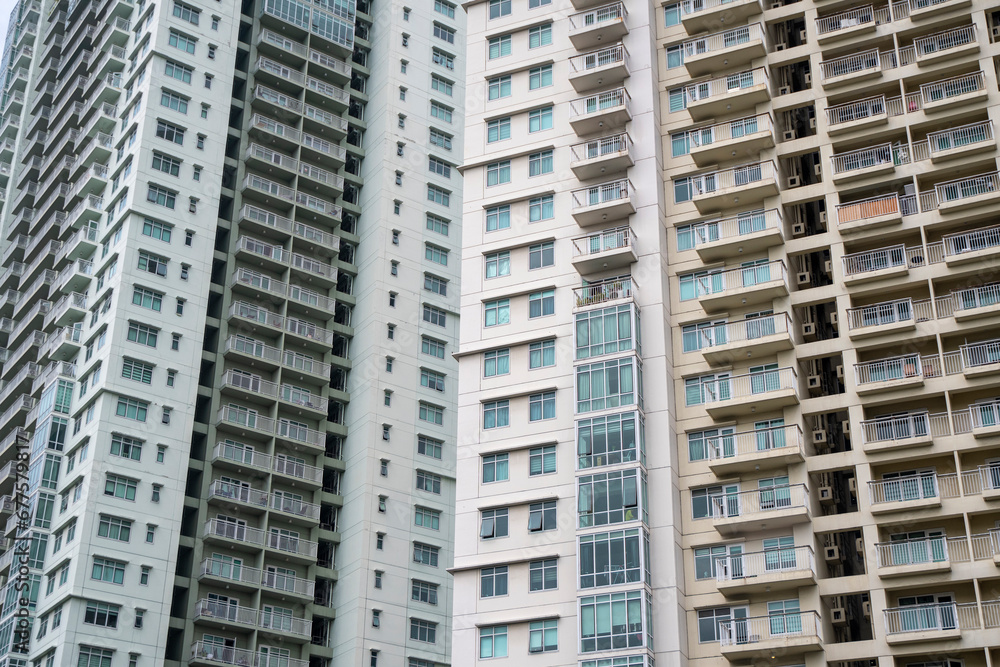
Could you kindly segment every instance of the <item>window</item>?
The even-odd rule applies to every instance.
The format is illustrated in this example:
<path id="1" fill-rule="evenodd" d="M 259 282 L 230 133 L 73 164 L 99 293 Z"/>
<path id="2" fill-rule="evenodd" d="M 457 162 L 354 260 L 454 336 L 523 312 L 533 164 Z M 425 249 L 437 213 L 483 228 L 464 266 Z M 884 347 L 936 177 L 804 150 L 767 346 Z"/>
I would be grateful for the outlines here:
<path id="1" fill-rule="evenodd" d="M 132 304 L 159 312 L 162 306 L 162 293 L 157 292 L 146 288 L 138 287 L 134 287 L 133 291 Z"/>
<path id="2" fill-rule="evenodd" d="M 382 589 L 382 579 L 384 572 L 380 570 L 374 570 L 374 579 L 373 584 L 374 588 L 378 589 Z"/>
<path id="3" fill-rule="evenodd" d="M 154 274 L 163 277 L 167 275 L 167 266 L 168 260 L 157 255 L 139 250 L 138 261 L 137 266 L 139 270 Z"/>
<path id="4" fill-rule="evenodd" d="M 430 113 L 431 117 L 436 118 L 444 122 L 448 123 L 452 122 L 453 109 L 440 104 L 432 100 L 431 104 Z"/>
<path id="5" fill-rule="evenodd" d="M 204 87 L 210 90 L 214 77 L 210 74 L 205 74 L 204 81 Z M 203 147 L 202 145 L 198 147 Z"/>
<path id="6" fill-rule="evenodd" d="M 641 404 L 641 395 L 635 387 L 641 387 L 641 376 L 635 367 L 632 359 L 619 359 L 577 366 L 577 412 L 585 412 L 630 405 Z"/>
<path id="7" fill-rule="evenodd" d="M 529 512 L 528 531 L 533 532 L 555 530 L 557 526 L 556 509 L 557 505 L 556 501 L 547 501 L 540 503 L 534 503 L 529 505 Z"/>
<path id="8" fill-rule="evenodd" d="M 684 87 L 668 90 L 669 102 L 669 112 L 671 113 L 686 109 L 687 95 Z"/>
<path id="9" fill-rule="evenodd" d="M 483 412 L 483 429 L 489 429 L 505 427 L 509 425 L 509 400 L 498 400 L 484 403 Z"/>
<path id="10" fill-rule="evenodd" d="M 494 100 L 511 96 L 511 75 L 506 75 L 489 79 L 488 84 L 488 100 Z"/>
<path id="11" fill-rule="evenodd" d="M 499 508 L 501 509 L 485 510 L 481 511 L 481 526 L 480 535 L 481 539 L 490 539 L 504 537 L 508 536 L 508 508 Z"/>
<path id="12" fill-rule="evenodd" d="M 439 495 L 441 494 L 441 477 L 435 474 L 418 470 L 416 478 L 416 489 Z"/>
<path id="13" fill-rule="evenodd" d="M 196 147 L 199 149 L 204 149 L 206 136 L 202 134 L 197 135 Z"/>
<path id="14" fill-rule="evenodd" d="M 176 62 L 167 60 L 165 64 L 165 75 L 183 82 L 190 84 L 192 79 L 193 69 Z"/>
<path id="15" fill-rule="evenodd" d="M 554 265 L 554 242 L 546 242 L 529 246 L 529 270 L 537 269 Z"/>
<path id="16" fill-rule="evenodd" d="M 510 125 L 511 121 L 510 117 L 506 117 L 488 121 L 487 126 L 487 142 L 490 143 L 509 139 L 511 135 L 510 132 Z"/>
<path id="17" fill-rule="evenodd" d="M 171 157 L 161 153 L 153 152 L 152 168 L 175 177 L 179 176 L 179 171 L 181 163 L 179 159 Z"/>
<path id="18" fill-rule="evenodd" d="M 429 129 L 429 142 L 433 145 L 437 146 L 446 150 L 452 150 L 452 146 L 453 136 L 444 132 L 431 128 Z"/>
<path id="19" fill-rule="evenodd" d="M 552 129 L 553 125 L 553 108 L 550 106 L 530 111 L 529 114 L 529 132 L 536 132 L 544 130 Z M 551 151 L 548 151 L 550 159 L 551 157 Z"/>
<path id="20" fill-rule="evenodd" d="M 150 347 L 156 347 L 158 334 L 157 329 L 133 322 L 130 322 L 126 340 Z"/>
<path id="21" fill-rule="evenodd" d="M 438 65 L 450 70 L 454 70 L 454 56 L 438 49 L 434 48 L 432 51 L 432 60 L 433 64 Z"/>
<path id="22" fill-rule="evenodd" d="M 95 556 L 93 560 L 92 572 L 91 579 L 118 584 L 123 584 L 124 580 L 125 566 L 124 562 L 98 557 Z"/>
<path id="23" fill-rule="evenodd" d="M 498 566 L 496 567 L 482 568 L 480 571 L 480 596 L 483 598 L 506 596 L 508 591 L 508 566 Z"/>
<path id="24" fill-rule="evenodd" d="M 185 129 L 165 121 L 159 120 L 157 122 L 156 137 L 181 145 L 183 144 Z"/>
<path id="25" fill-rule="evenodd" d="M 450 192 L 433 185 L 428 184 L 427 189 L 427 199 L 432 202 L 440 204 L 446 207 L 450 206 Z"/>
<path id="26" fill-rule="evenodd" d="M 502 299 L 498 300 L 484 302 L 484 326 L 489 327 L 504 325 L 510 323 L 510 304 L 509 299 Z"/>
<path id="27" fill-rule="evenodd" d="M 423 307 L 423 320 L 437 326 L 446 327 L 447 317 L 446 311 L 426 304 Z"/>
<path id="28" fill-rule="evenodd" d="M 434 11 L 443 15 L 449 18 L 455 19 L 455 5 L 445 0 L 434 0 Z"/>
<path id="29" fill-rule="evenodd" d="M 127 358 L 123 360 L 122 378 L 133 380 L 146 384 L 151 384 L 153 366 Z"/>
<path id="30" fill-rule="evenodd" d="M 189 54 L 194 54 L 196 47 L 196 39 L 179 32 L 171 29 L 169 35 L 168 42 L 169 46 L 174 47 Z"/>
<path id="31" fill-rule="evenodd" d="M 438 605 L 438 585 L 432 583 L 416 580 L 412 580 L 411 595 L 412 600 L 433 605 Z"/>
<path id="32" fill-rule="evenodd" d="M 487 254 L 485 258 L 486 279 L 490 279 L 510 275 L 510 251 L 502 251 L 495 253 Z"/>
<path id="33" fill-rule="evenodd" d="M 447 237 L 449 233 L 449 221 L 431 214 L 426 214 L 426 228 L 429 230 Z"/>
<path id="34" fill-rule="evenodd" d="M 168 243 L 170 243 L 171 238 L 172 226 L 167 224 L 146 218 L 143 223 L 142 232 L 143 235 Z"/>
<path id="35" fill-rule="evenodd" d="M 558 619 L 547 620 L 531 622 L 529 625 L 529 653 L 536 653 L 554 651 L 558 651 Z"/>
<path id="36" fill-rule="evenodd" d="M 731 561 L 730 569 L 742 567 L 742 545 L 719 545 L 694 549 L 694 563 L 696 578 L 700 580 L 716 578 L 717 561 L 722 560 L 725 567 L 725 561 Z M 794 563 L 794 554 L 792 558 Z"/>
<path id="37" fill-rule="evenodd" d="M 500 626 L 479 627 L 479 655 L 480 659 L 507 657 L 508 653 L 507 634 L 507 625 Z M 506 0 L 509 6 L 510 0 Z"/>
<path id="38" fill-rule="evenodd" d="M 187 114 L 188 105 L 188 101 L 186 98 L 164 89 L 161 93 L 161 105 L 184 114 Z"/>
<path id="39" fill-rule="evenodd" d="M 410 637 L 412 640 L 430 643 L 436 643 L 436 628 L 437 624 L 432 622 L 410 618 Z"/>
<path id="40" fill-rule="evenodd" d="M 532 27 L 529 31 L 529 49 L 532 49 L 551 44 L 552 40 L 551 24 L 544 24 L 544 25 Z"/>
<path id="41" fill-rule="evenodd" d="M 621 523 L 641 519 L 647 521 L 645 501 L 642 504 L 642 514 L 640 518 L 640 493 L 645 498 L 645 479 L 634 469 L 589 475 L 578 478 L 578 505 L 579 527 L 584 528 Z"/>
<path id="42" fill-rule="evenodd" d="M 434 459 L 440 460 L 442 457 L 443 442 L 422 435 L 418 436 L 417 449 L 418 454 L 424 455 Z"/>
<path id="43" fill-rule="evenodd" d="M 136 496 L 137 484 L 135 480 L 130 479 L 114 474 L 108 473 L 106 479 L 104 495 L 134 501 Z"/>
<path id="44" fill-rule="evenodd" d="M 418 415 L 420 420 L 439 425 L 443 425 L 443 408 L 428 403 L 420 402 Z"/>
<path id="45" fill-rule="evenodd" d="M 414 526 L 436 530 L 440 530 L 440 520 L 441 512 L 427 508 L 417 507 L 415 511 Z"/>
<path id="46" fill-rule="evenodd" d="M 401 43 L 403 47 L 408 47 L 409 41 L 409 35 L 405 33 L 404 32 L 401 36 Z"/>
<path id="47" fill-rule="evenodd" d="M 556 473 L 556 445 L 550 445 L 542 447 L 529 449 L 529 475 L 534 476 Z"/>
<path id="48" fill-rule="evenodd" d="M 216 16 L 213 16 L 211 22 L 211 29 L 213 30 L 217 30 L 219 29 L 220 17 Z"/>
<path id="49" fill-rule="evenodd" d="M 580 599 L 581 651 L 585 653 L 608 650 L 614 648 L 632 648 L 644 646 L 643 620 L 642 616 L 643 594 L 640 590 L 627 592 L 584 597 Z M 646 599 L 647 609 L 650 603 Z"/>
<path id="50" fill-rule="evenodd" d="M 536 421 L 555 418 L 555 391 L 529 395 L 529 421 Z"/>
<path id="51" fill-rule="evenodd" d="M 176 193 L 156 185 L 151 184 L 148 186 L 147 201 L 152 203 L 172 209 L 175 209 Z"/>
<path id="52" fill-rule="evenodd" d="M 508 374 L 510 369 L 509 360 L 509 347 L 496 350 L 490 351 L 484 353 L 484 377 L 492 377 Z"/>
<path id="53" fill-rule="evenodd" d="M 537 222 L 543 220 L 554 219 L 554 198 L 551 194 L 536 198 L 532 198 L 529 202 L 529 222 Z"/>
<path id="54" fill-rule="evenodd" d="M 531 369 L 554 366 L 555 364 L 555 341 L 552 340 L 530 343 L 529 354 L 529 368 Z"/>
<path id="55" fill-rule="evenodd" d="M 535 90 L 553 85 L 552 71 L 552 64 L 529 69 L 529 90 Z"/>
<path id="56" fill-rule="evenodd" d="M 497 162 L 488 164 L 486 171 L 486 186 L 493 186 L 510 183 L 511 173 L 511 163 L 509 159 Z"/>
<path id="57" fill-rule="evenodd" d="M 633 342 L 632 314 L 630 306 L 624 305 L 585 312 L 576 316 L 576 359 L 582 359 L 639 348 L 638 341 Z M 638 321 L 636 321 L 635 332 L 639 331 Z"/>
<path id="58" fill-rule="evenodd" d="M 200 10 L 181 2 L 175 0 L 173 4 L 173 16 L 181 19 L 195 25 L 199 25 L 200 14 Z"/>
<path id="59" fill-rule="evenodd" d="M 426 273 L 424 275 L 424 289 L 433 293 L 443 296 L 447 296 L 447 288 L 448 280 Z"/>
<path id="60" fill-rule="evenodd" d="M 171 336 L 171 350 L 178 351 L 180 343 L 181 335 L 174 332 Z"/>
<path id="61" fill-rule="evenodd" d="M 511 0 L 490 0 L 489 5 L 489 19 L 491 20 L 510 15 L 511 13 Z"/>
<path id="62" fill-rule="evenodd" d="M 557 588 L 557 559 L 547 559 L 545 560 L 533 561 L 529 563 L 529 591 L 553 590 Z"/>
<path id="63" fill-rule="evenodd" d="M 636 461 L 638 452 L 638 458 L 644 458 L 643 434 L 642 423 L 637 423 L 636 413 L 626 413 L 582 420 L 577 421 L 577 440 L 578 462 L 580 469 Z"/>
<path id="64" fill-rule="evenodd" d="M 648 536 L 636 528 L 623 530 L 579 536 L 580 588 L 583 589 L 649 581 L 649 551 Z"/>
<path id="65" fill-rule="evenodd" d="M 553 172 L 553 150 L 546 150 L 529 155 L 529 177 L 533 177 Z"/>
<path id="66" fill-rule="evenodd" d="M 529 0 L 529 9 L 534 9 L 546 5 L 550 5 L 552 0 Z"/>
<path id="67" fill-rule="evenodd" d="M 704 643 L 713 643 L 718 642 L 721 636 L 721 624 L 727 623 L 735 617 L 746 618 L 746 613 L 744 608 L 740 608 L 718 607 L 718 608 L 698 610 L 698 632 L 699 642 Z"/>
<path id="68" fill-rule="evenodd" d="M 86 646 L 81 645 L 79 657 L 75 667 L 111 667 L 113 655 L 113 651 L 109 649 L 103 649 Z"/>
<path id="69" fill-rule="evenodd" d="M 421 386 L 443 392 L 445 388 L 444 385 L 445 379 L 445 375 L 428 369 L 421 369 L 420 382 Z"/>
<path id="70" fill-rule="evenodd" d="M 443 248 L 429 244 L 425 244 L 425 259 L 427 260 L 444 266 L 448 266 L 448 257 L 449 251 Z"/>
<path id="71" fill-rule="evenodd" d="M 510 228 L 510 205 L 502 205 L 486 209 L 486 230 L 487 232 Z"/>
<path id="72" fill-rule="evenodd" d="M 119 434 L 113 434 L 111 442 L 110 453 L 114 456 L 140 461 L 141 455 L 143 441 L 135 438 Z"/>
<path id="73" fill-rule="evenodd" d="M 482 479 L 483 483 L 489 483 L 508 480 L 509 470 L 508 453 L 499 453 L 501 454 L 484 455 L 482 466 Z"/>
<path id="74" fill-rule="evenodd" d="M 157 449 L 156 460 L 157 463 L 164 463 L 165 459 L 166 449 L 166 445 L 157 445 Z"/>
<path id="75" fill-rule="evenodd" d="M 434 36 L 447 42 L 453 44 L 455 40 L 455 30 L 446 27 L 434 22 L 433 31 Z"/>
<path id="76" fill-rule="evenodd" d="M 453 96 L 453 82 L 443 78 L 435 74 L 432 74 L 431 81 L 431 89 L 448 96 Z"/>
<path id="77" fill-rule="evenodd" d="M 422 353 L 438 358 L 443 359 L 445 354 L 445 343 L 426 337 L 422 337 L 422 345 L 421 349 Z"/>
<path id="78" fill-rule="evenodd" d="M 119 397 L 117 402 L 116 415 L 125 418 L 144 422 L 147 416 L 148 406 L 147 402 L 131 398 Z"/>
<path id="79" fill-rule="evenodd" d="M 678 25 L 681 23 L 681 10 L 679 4 L 664 5 L 664 21 L 665 27 L 670 27 Z"/>
<path id="80" fill-rule="evenodd" d="M 529 295 L 529 318 L 535 318 L 554 314 L 554 290 L 545 290 L 540 292 L 536 292 Z"/>
<path id="81" fill-rule="evenodd" d="M 104 627 L 113 628 L 117 628 L 120 607 L 116 605 L 92 601 L 88 601 L 85 610 L 84 623 Z"/>

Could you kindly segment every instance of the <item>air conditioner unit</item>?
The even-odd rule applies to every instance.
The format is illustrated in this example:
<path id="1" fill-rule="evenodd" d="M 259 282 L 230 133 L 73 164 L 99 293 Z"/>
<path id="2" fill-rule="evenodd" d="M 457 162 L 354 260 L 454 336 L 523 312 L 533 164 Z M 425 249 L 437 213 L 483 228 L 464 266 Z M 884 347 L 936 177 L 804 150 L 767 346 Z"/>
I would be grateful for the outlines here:
<path id="1" fill-rule="evenodd" d="M 1000 38 L 1000 26 L 996 26 L 992 27 L 992 35 L 994 39 Z"/>
<path id="2" fill-rule="evenodd" d="M 797 284 L 802 285 L 811 283 L 812 277 L 810 272 L 799 272 L 797 275 Z"/>
<path id="3" fill-rule="evenodd" d="M 871 618 L 872 611 L 871 608 L 871 601 L 865 601 L 862 605 L 863 614 L 865 618 Z"/>
<path id="4" fill-rule="evenodd" d="M 848 489 L 851 494 L 856 495 L 857 493 L 857 482 L 856 478 L 852 477 L 848 481 Z M 857 539 L 860 541 L 860 538 Z"/>
<path id="5" fill-rule="evenodd" d="M 797 176 L 789 176 L 787 179 L 787 188 L 796 188 L 801 184 L 800 177 L 796 175 Z"/>
<path id="6" fill-rule="evenodd" d="M 849 439 L 851 436 L 850 420 L 843 420 L 841 423 L 841 430 L 845 437 Z"/>
<path id="7" fill-rule="evenodd" d="M 863 557 L 865 551 L 864 546 L 864 542 L 862 538 L 856 538 L 855 544 L 855 548 L 859 556 Z"/>
<path id="8" fill-rule="evenodd" d="M 772 2 L 770 6 L 771 9 L 776 9 L 782 7 L 782 2 Z"/>
<path id="9" fill-rule="evenodd" d="M 778 42 L 780 43 L 776 43 L 775 48 L 776 51 L 782 51 L 786 49 L 788 45 L 783 42 Z"/>
<path id="10" fill-rule="evenodd" d="M 807 39 L 807 32 L 805 29 L 801 30 L 800 30 L 799 34 L 800 42 L 802 43 L 806 43 Z"/>
<path id="11" fill-rule="evenodd" d="M 783 86 L 779 87 L 778 92 L 779 96 L 784 95 L 790 94 L 792 91 L 790 86 Z"/>
<path id="12" fill-rule="evenodd" d="M 787 130 L 783 132 L 783 141 L 790 141 L 796 139 L 796 130 Z"/>
<path id="13" fill-rule="evenodd" d="M 833 312 L 829 314 L 829 321 L 831 325 L 836 326 L 838 325 L 838 316 L 837 312 Z"/>
<path id="14" fill-rule="evenodd" d="M 824 548 L 824 557 L 827 562 L 835 562 L 840 561 L 840 551 L 839 546 L 833 545 L 835 546 L 828 546 Z"/>
<path id="15" fill-rule="evenodd" d="M 844 369 L 843 365 L 837 365 L 836 370 L 837 378 L 843 380 L 845 376 L 844 373 Z"/>
<path id="16" fill-rule="evenodd" d="M 817 126 L 817 119 L 814 117 L 809 119 L 809 124 L 810 128 L 815 129 Z"/>
<path id="17" fill-rule="evenodd" d="M 806 232 L 806 228 L 804 223 L 794 223 L 792 226 L 792 233 L 793 237 L 804 236 Z"/>
<path id="18" fill-rule="evenodd" d="M 811 85 L 812 83 L 812 77 L 811 72 L 806 72 L 804 75 L 804 81 L 806 85 Z M 815 118 L 811 119 L 812 123 L 812 127 L 815 127 Z"/>
<path id="19" fill-rule="evenodd" d="M 822 384 L 822 380 L 820 375 L 810 375 L 807 380 L 807 385 L 809 389 L 817 389 L 821 388 Z"/>
<path id="20" fill-rule="evenodd" d="M 834 625 L 847 625 L 846 609 L 839 607 L 831 609 L 831 620 Z"/>
<path id="21" fill-rule="evenodd" d="M 826 260 L 824 263 L 824 272 L 828 275 L 832 276 L 833 270 L 833 265 L 832 260 Z"/>
<path id="22" fill-rule="evenodd" d="M 821 503 L 828 504 L 834 502 L 833 492 L 833 488 L 829 486 L 823 486 L 818 488 L 819 499 Z"/>
<path id="23" fill-rule="evenodd" d="M 819 222 L 825 224 L 827 223 L 828 219 L 826 211 L 820 211 L 819 214 Z"/>
<path id="24" fill-rule="evenodd" d="M 827 431 L 824 429 L 817 429 L 812 431 L 812 440 L 814 444 L 821 444 L 827 442 Z"/>
<path id="25" fill-rule="evenodd" d="M 820 164 L 815 164 L 814 167 L 814 173 L 817 177 L 822 175 L 822 165 Z"/>

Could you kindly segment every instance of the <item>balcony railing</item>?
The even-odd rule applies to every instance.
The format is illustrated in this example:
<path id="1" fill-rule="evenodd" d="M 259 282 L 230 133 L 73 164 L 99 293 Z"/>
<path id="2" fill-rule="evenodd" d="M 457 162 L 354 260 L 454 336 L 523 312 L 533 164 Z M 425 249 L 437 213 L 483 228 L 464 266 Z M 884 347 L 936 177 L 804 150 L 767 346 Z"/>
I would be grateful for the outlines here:
<path id="1" fill-rule="evenodd" d="M 684 344 L 683 349 L 687 351 L 699 350 L 724 345 L 747 345 L 766 337 L 774 335 L 788 335 L 792 329 L 791 317 L 786 313 L 780 313 L 721 324 L 683 333 Z"/>
<path id="2" fill-rule="evenodd" d="M 621 64 L 628 68 L 628 52 L 622 43 L 570 58 L 571 72 L 575 74 L 600 69 L 609 66 Z"/>
<path id="3" fill-rule="evenodd" d="M 570 15 L 569 19 L 571 31 L 585 30 L 599 26 L 602 24 L 614 21 L 624 20 L 628 14 L 623 2 L 617 2 L 587 11 Z"/>
<path id="4" fill-rule="evenodd" d="M 877 543 L 875 547 L 878 567 L 882 568 L 939 563 L 952 561 L 963 562 L 970 560 L 968 542 L 964 536 L 951 538 L 940 536 L 911 539 L 896 540 L 886 543 Z"/>
<path id="5" fill-rule="evenodd" d="M 887 143 L 881 145 L 852 151 L 845 153 L 832 155 L 831 160 L 834 174 L 842 174 L 866 169 L 882 165 L 889 166 L 896 166 L 909 163 L 910 159 L 907 147 L 899 144 L 894 145 Z"/>
<path id="6" fill-rule="evenodd" d="M 920 193 L 920 206 L 922 211 L 928 211 L 936 209 L 943 205 L 994 193 L 1000 194 L 1000 173 L 995 172 L 941 183 L 934 186 L 933 190 Z"/>
<path id="7" fill-rule="evenodd" d="M 817 612 L 794 612 L 719 622 L 720 646 L 727 647 L 756 644 L 763 641 L 778 640 L 784 641 L 791 637 L 811 637 L 820 638 L 822 625 Z"/>
<path id="8" fill-rule="evenodd" d="M 922 246 L 917 246 L 908 248 L 901 244 L 899 245 L 846 255 L 842 258 L 845 276 L 861 276 L 865 274 L 892 268 L 903 267 L 912 268 L 926 264 L 925 252 Z"/>
<path id="9" fill-rule="evenodd" d="M 915 439 L 923 439 L 929 436 L 937 437 L 951 435 L 948 413 L 930 414 L 926 412 L 917 412 L 897 417 L 882 417 L 860 422 L 864 444 L 904 442 Z"/>
<path id="10" fill-rule="evenodd" d="M 634 188 L 628 178 L 605 183 L 572 191 L 574 209 L 579 209 L 607 204 L 630 199 L 634 192 Z"/>
<path id="11" fill-rule="evenodd" d="M 319 505 L 292 498 L 280 496 L 276 494 L 272 494 L 270 505 L 271 509 L 301 517 L 318 520 L 320 513 L 320 507 Z"/>
<path id="12" fill-rule="evenodd" d="M 934 319 L 933 310 L 929 299 L 918 301 L 907 298 L 873 304 L 868 306 L 852 308 L 847 310 L 849 329 L 854 330 L 913 321 L 921 321 Z"/>
<path id="13" fill-rule="evenodd" d="M 201 576 L 210 576 L 236 582 L 255 586 L 261 584 L 261 570 L 239 564 L 217 560 L 211 558 L 207 558 L 201 562 L 200 572 Z"/>
<path id="14" fill-rule="evenodd" d="M 272 549 L 303 556 L 315 557 L 318 551 L 318 545 L 316 542 L 305 540 L 295 537 L 280 534 L 276 532 L 272 532 L 267 535 L 267 546 Z"/>
<path id="15" fill-rule="evenodd" d="M 962 603 L 947 602 L 943 603 L 923 604 L 884 609 L 885 628 L 888 635 L 916 632 L 977 629 L 981 626 L 977 603 Z"/>
<path id="16" fill-rule="evenodd" d="M 267 534 L 263 530 L 231 522 L 224 521 L 217 519 L 209 519 L 204 526 L 204 535 L 224 538 L 259 546 L 263 546 L 267 540 Z"/>
<path id="17" fill-rule="evenodd" d="M 599 254 L 606 252 L 634 247 L 636 238 L 634 233 L 628 225 L 598 232 L 585 236 L 573 239 L 574 257 L 580 257 Z"/>
<path id="18" fill-rule="evenodd" d="M 786 390 L 796 390 L 798 386 L 796 370 L 792 366 L 778 369 L 756 372 L 724 378 L 701 384 L 701 404 L 706 405 L 750 399 L 759 399 L 765 397 L 769 393 Z"/>
<path id="19" fill-rule="evenodd" d="M 720 583 L 759 577 L 785 572 L 807 570 L 815 571 L 815 562 L 813 550 L 808 546 L 796 546 L 763 551 L 715 557 L 716 580 Z"/>
<path id="20" fill-rule="evenodd" d="M 698 38 L 685 42 L 683 46 L 685 60 L 735 47 L 755 41 L 764 41 L 764 31 L 759 23 L 741 26 L 721 32 Z"/>
<path id="21" fill-rule="evenodd" d="M 232 604 L 222 601 L 202 598 L 196 602 L 194 613 L 195 619 L 204 618 L 209 618 L 241 625 L 257 626 L 258 610 L 253 608 Z"/>
<path id="22" fill-rule="evenodd" d="M 692 198 L 710 195 L 717 192 L 733 188 L 747 187 L 767 181 L 777 182 L 777 169 L 773 161 L 764 161 L 730 168 L 705 174 L 698 174 L 690 177 L 688 186 Z"/>
<path id="23" fill-rule="evenodd" d="M 766 68 L 758 68 L 688 85 L 684 91 L 687 105 L 714 98 L 720 98 L 737 94 L 742 90 L 755 87 L 759 85 L 767 85 L 769 81 Z"/>
<path id="24" fill-rule="evenodd" d="M 914 354 L 855 364 L 855 381 L 859 385 L 922 377 L 925 373 L 920 355 Z M 941 375 L 940 365 L 936 362 L 927 374 L 933 377 Z"/>
<path id="25" fill-rule="evenodd" d="M 891 17 L 888 6 L 876 9 L 870 5 L 834 15 L 815 19 L 815 23 L 817 35 L 826 35 L 859 26 L 872 24 L 872 25 L 885 23 L 891 21 Z"/>
<path id="26" fill-rule="evenodd" d="M 876 48 L 863 52 L 837 58 L 820 63 L 820 70 L 824 79 L 831 79 L 871 70 L 886 70 L 895 68 L 897 64 L 896 55 L 894 51 L 879 52 Z"/>
<path id="27" fill-rule="evenodd" d="M 612 279 L 586 285 L 582 287 L 574 288 L 575 304 L 577 308 L 586 307 L 616 301 L 620 299 L 635 299 L 637 288 L 633 278 L 624 278 Z"/>
<path id="28" fill-rule="evenodd" d="M 787 272 L 783 260 L 774 260 L 769 262 L 745 267 L 740 267 L 714 272 L 699 278 L 695 284 L 696 296 L 718 296 L 730 292 L 752 289 L 756 286 L 775 281 L 787 283 Z"/>
<path id="29" fill-rule="evenodd" d="M 959 349 L 961 356 L 961 363 L 963 368 L 970 369 L 985 366 L 994 365 L 1000 363 L 1000 340 L 991 340 L 982 342 L 962 345 Z"/>
<path id="30" fill-rule="evenodd" d="M 1000 225 L 959 233 L 949 234 L 942 238 L 945 258 L 950 258 L 969 253 L 996 248 L 1000 248 Z"/>
<path id="31" fill-rule="evenodd" d="M 802 434 L 800 428 L 796 424 L 755 430 L 707 438 L 708 459 L 712 461 L 731 459 L 743 457 L 753 458 L 759 456 L 764 452 L 787 449 L 794 450 L 800 449 L 802 445 Z"/>
<path id="32" fill-rule="evenodd" d="M 218 442 L 213 451 L 213 460 L 219 459 L 263 470 L 267 470 L 271 468 L 272 462 L 271 456 L 244 446 L 237 446 L 236 444 L 228 442 Z"/>
<path id="33" fill-rule="evenodd" d="M 891 503 L 902 503 L 932 498 L 952 498 L 960 496 L 959 479 L 957 474 L 943 474 L 925 473 L 872 481 L 868 481 L 870 501 L 873 505 Z"/>
<path id="34" fill-rule="evenodd" d="M 922 84 L 919 89 L 920 101 L 925 105 L 944 101 L 953 98 L 985 90 L 985 78 L 983 72 L 978 71 L 971 74 L 954 77 L 940 81 Z"/>
<path id="35" fill-rule="evenodd" d="M 573 161 L 583 161 L 609 157 L 621 154 L 629 154 L 631 147 L 631 140 L 627 132 L 615 135 L 592 140 L 572 146 Z"/>
<path id="36" fill-rule="evenodd" d="M 630 102 L 630 96 L 624 88 L 620 88 L 608 91 L 570 101 L 570 119 L 599 114 L 621 107 L 628 109 Z"/>
<path id="37" fill-rule="evenodd" d="M 711 516 L 718 519 L 753 516 L 790 509 L 808 508 L 808 488 L 803 484 L 792 484 L 716 495 L 709 497 Z"/>
<path id="38" fill-rule="evenodd" d="M 754 116 L 728 121 L 707 127 L 702 127 L 690 133 L 689 138 L 692 150 L 731 140 L 738 139 L 761 132 L 766 132 L 770 133 L 773 129 L 773 124 L 769 114 L 759 114 Z"/>
<path id="39" fill-rule="evenodd" d="M 209 491 L 209 498 L 224 498 L 233 501 L 262 507 L 266 506 L 268 495 L 266 492 L 247 486 L 225 482 L 221 480 L 214 480 L 210 486 Z"/>
<path id="40" fill-rule="evenodd" d="M 190 661 L 202 660 L 225 665 L 247 666 L 266 665 L 267 656 L 258 656 L 253 650 L 236 648 L 202 641 L 198 641 L 191 645 Z"/>
<path id="41" fill-rule="evenodd" d="M 219 409 L 218 417 L 218 421 L 255 430 L 268 433 L 273 433 L 275 427 L 273 418 L 263 416 L 256 412 L 229 406 L 225 406 Z"/>
<path id="42" fill-rule="evenodd" d="M 915 39 L 913 43 L 915 54 L 918 60 L 940 52 L 945 51 L 976 42 L 976 36 L 975 25 L 967 25 L 932 35 Z"/>
<path id="43" fill-rule="evenodd" d="M 308 579 L 271 571 L 264 571 L 260 580 L 260 584 L 267 588 L 278 591 L 291 593 L 304 596 L 310 596 L 314 595 L 315 589 L 315 581 Z"/>
<path id="44" fill-rule="evenodd" d="M 942 152 L 982 143 L 994 141 L 993 124 L 989 121 L 985 121 L 938 132 L 927 133 L 928 158 Z"/>
<path id="45" fill-rule="evenodd" d="M 938 6 L 955 0 L 902 0 L 904 1 L 892 3 L 892 13 L 896 20 L 907 18 L 914 12 Z"/>

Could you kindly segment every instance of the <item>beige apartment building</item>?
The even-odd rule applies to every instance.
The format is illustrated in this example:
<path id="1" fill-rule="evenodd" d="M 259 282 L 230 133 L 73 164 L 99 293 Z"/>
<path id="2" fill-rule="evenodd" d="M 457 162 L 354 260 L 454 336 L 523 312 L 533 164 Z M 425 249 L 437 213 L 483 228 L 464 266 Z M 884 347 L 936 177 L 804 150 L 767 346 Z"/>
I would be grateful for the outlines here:
<path id="1" fill-rule="evenodd" d="M 994 219 L 1000 197 L 994 118 L 999 112 L 1000 7 L 960 0 L 905 0 L 897 2 L 690 0 L 681 3 L 487 0 L 467 3 L 469 36 L 455 573 L 454 656 L 469 665 L 498 660 L 545 666 L 630 667 L 671 664 L 869 667 L 978 667 L 1000 663 L 1000 390 L 1000 275 L 1000 230 Z"/>

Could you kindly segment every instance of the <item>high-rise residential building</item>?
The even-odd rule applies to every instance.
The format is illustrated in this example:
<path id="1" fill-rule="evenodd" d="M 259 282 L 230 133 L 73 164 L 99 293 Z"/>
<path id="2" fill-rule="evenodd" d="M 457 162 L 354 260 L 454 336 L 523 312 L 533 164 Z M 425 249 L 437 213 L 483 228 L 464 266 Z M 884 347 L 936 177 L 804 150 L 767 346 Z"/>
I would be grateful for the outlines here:
<path id="1" fill-rule="evenodd" d="M 6 40 L 0 140 L 0 186 L 4 186 L 0 232 L 0 510 L 6 537 L 0 565 L 5 603 L 0 611 L 0 665 L 109 667 L 253 665 L 263 667 L 438 667 L 449 664 L 457 374 L 458 291 L 465 12 L 447 0 L 405 4 L 388 0 L 20 0 Z"/>
<path id="2" fill-rule="evenodd" d="M 453 660 L 471 665 L 506 656 L 529 664 L 631 667 L 671 664 L 866 667 L 968 667 L 998 663 L 1000 539 L 1000 405 L 997 399 L 1000 231 L 994 220 L 1000 193 L 994 119 L 1000 111 L 997 72 L 1000 13 L 986 2 L 950 0 L 855 3 L 830 0 L 631 2 L 484 0 L 468 3 L 470 101 L 467 125 Z"/>

